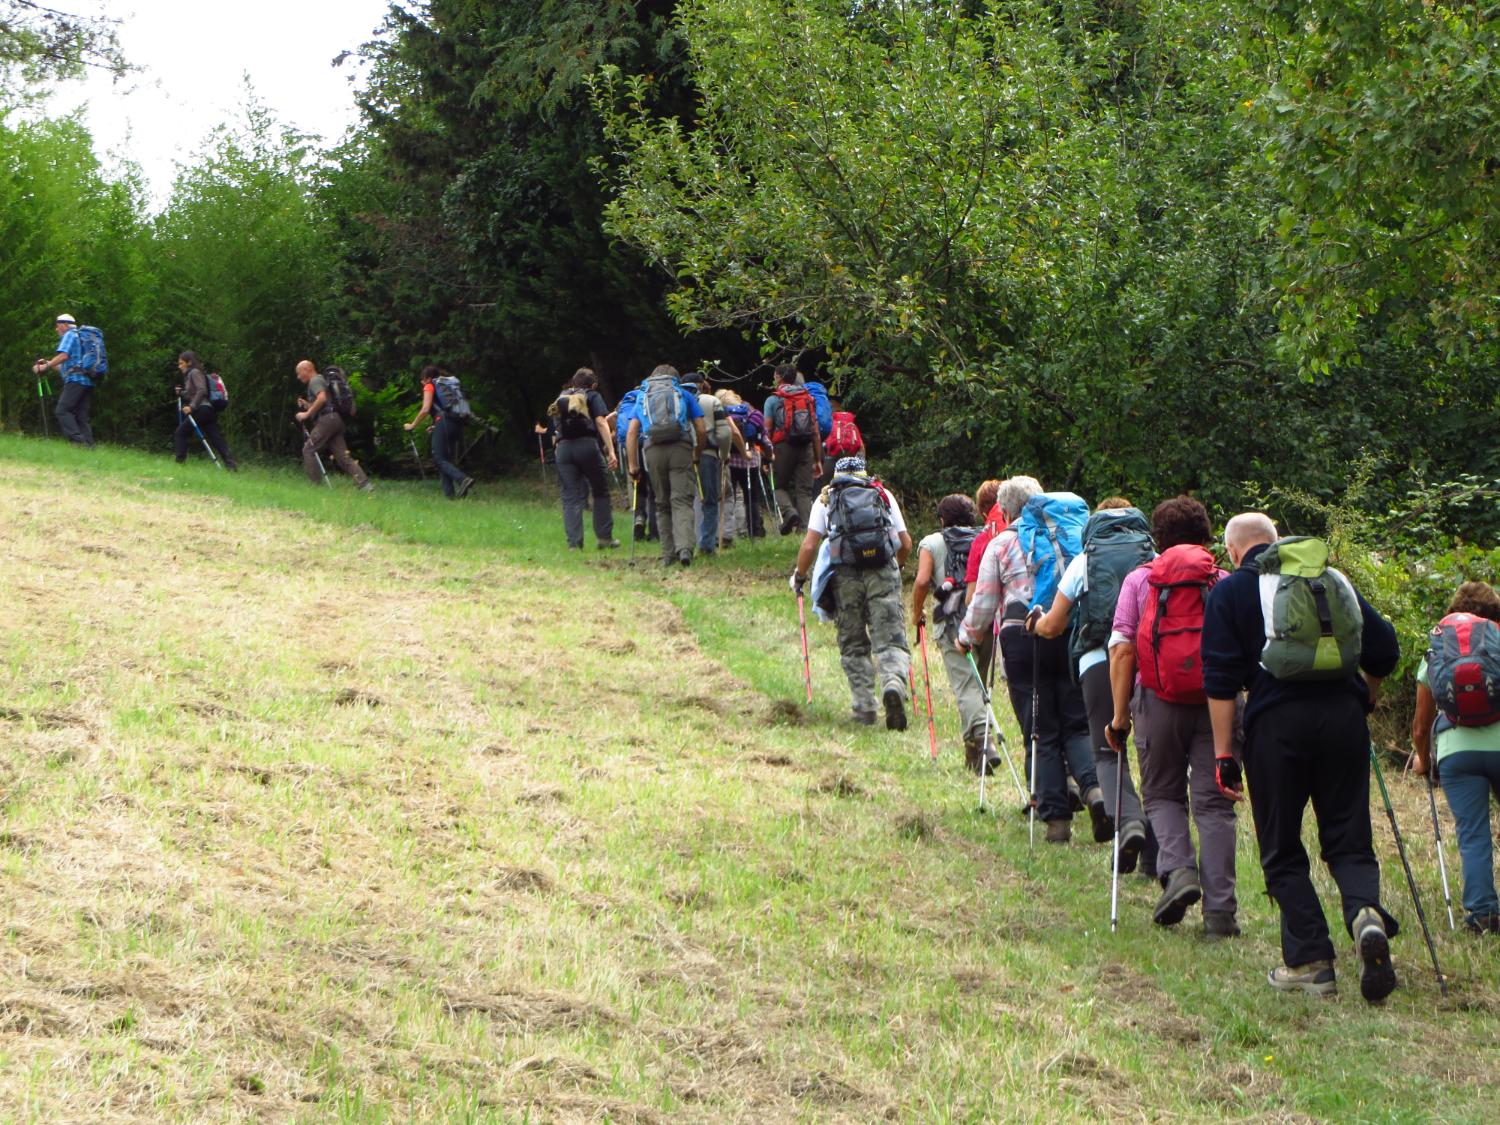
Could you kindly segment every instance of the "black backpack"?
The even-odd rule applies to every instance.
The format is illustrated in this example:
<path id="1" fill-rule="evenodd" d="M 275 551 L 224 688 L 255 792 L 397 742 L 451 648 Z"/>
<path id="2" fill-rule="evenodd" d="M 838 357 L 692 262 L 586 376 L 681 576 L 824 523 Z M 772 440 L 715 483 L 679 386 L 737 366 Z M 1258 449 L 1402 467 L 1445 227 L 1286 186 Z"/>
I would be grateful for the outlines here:
<path id="1" fill-rule="evenodd" d="M 895 556 L 890 506 L 883 489 L 876 480 L 842 479 L 830 487 L 831 496 L 828 502 L 830 555 L 832 563 L 852 566 L 858 569 L 872 569 L 887 565 Z"/>
<path id="2" fill-rule="evenodd" d="M 941 622 L 957 614 L 961 615 L 964 609 L 967 569 L 973 543 L 979 532 L 977 527 L 947 527 L 941 533 L 945 548 L 945 561 L 944 570 L 937 592 L 938 604 L 934 612 L 934 622 Z"/>
<path id="3" fill-rule="evenodd" d="M 1074 663 L 1085 653 L 1105 646 L 1112 631 L 1116 606 L 1124 578 L 1137 568 L 1150 562 L 1155 552 L 1148 520 L 1137 508 L 1127 507 L 1096 512 L 1089 517 L 1081 537 L 1086 569 L 1084 583 L 1074 607 L 1069 645 L 1069 651 Z"/>
<path id="4" fill-rule="evenodd" d="M 555 413 L 558 421 L 559 435 L 562 439 L 574 439 L 587 438 L 596 433 L 596 428 L 590 413 L 587 392 L 570 390 L 562 394 L 555 403 Z"/>
<path id="5" fill-rule="evenodd" d="M 346 419 L 353 418 L 357 412 L 354 395 L 346 373 L 340 366 L 329 366 L 323 373 L 329 403 L 338 415 Z"/>

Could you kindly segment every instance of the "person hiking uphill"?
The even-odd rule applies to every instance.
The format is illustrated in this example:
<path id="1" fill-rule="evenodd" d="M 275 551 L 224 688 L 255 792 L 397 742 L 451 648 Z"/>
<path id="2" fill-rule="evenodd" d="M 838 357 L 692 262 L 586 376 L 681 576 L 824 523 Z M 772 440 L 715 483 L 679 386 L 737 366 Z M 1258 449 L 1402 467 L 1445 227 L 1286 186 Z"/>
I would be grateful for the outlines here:
<path id="1" fill-rule="evenodd" d="M 418 414 L 403 427 L 408 432 L 414 431 L 424 418 L 432 417 L 431 446 L 433 461 L 439 475 L 443 494 L 450 499 L 460 499 L 467 495 L 475 482 L 454 463 L 453 456 L 462 449 L 465 417 L 469 412 L 457 379 L 440 367 L 430 365 L 423 368 L 419 376 L 422 392 L 422 400 Z M 438 383 L 443 384 L 443 393 L 438 390 Z M 462 408 L 457 407 L 459 400 L 463 402 Z M 458 400 L 449 404 L 448 399 Z"/>
<path id="2" fill-rule="evenodd" d="M 324 478 L 324 471 L 320 464 L 319 454 L 326 448 L 337 463 L 352 479 L 359 490 L 369 492 L 373 490 L 373 484 L 355 459 L 350 455 L 345 438 L 345 417 L 339 410 L 330 391 L 330 377 L 320 373 L 310 361 L 305 359 L 296 364 L 295 377 L 306 386 L 305 397 L 298 397 L 299 411 L 293 416 L 307 434 L 302 453 L 305 473 L 311 482 L 320 483 Z M 330 368 L 333 378 L 342 379 L 342 372 Z"/>
<path id="3" fill-rule="evenodd" d="M 556 447 L 556 465 L 560 483 L 565 533 L 569 550 L 580 550 L 584 547 L 583 508 L 592 494 L 592 520 L 597 546 L 601 550 L 620 547 L 619 540 L 614 538 L 612 504 L 606 472 L 616 470 L 618 463 L 608 423 L 609 410 L 597 389 L 598 379 L 590 368 L 580 368 L 548 412 L 556 419 L 559 438 Z"/>
<path id="4" fill-rule="evenodd" d="M 852 457 L 839 460 L 833 481 L 824 489 L 810 510 L 808 526 L 790 580 L 791 589 L 799 595 L 813 569 L 825 537 L 841 664 L 851 691 L 853 720 L 866 726 L 875 724 L 877 677 L 887 730 L 905 730 L 910 654 L 903 615 L 901 569 L 912 545 L 899 504 L 880 482 L 868 476 L 863 459 Z"/>
<path id="5" fill-rule="evenodd" d="M 798 375 L 794 364 L 780 364 L 774 370 L 775 389 L 764 405 L 763 416 L 774 447 L 773 473 L 776 483 L 775 496 L 782 515 L 780 533 L 785 536 L 795 528 L 809 529 L 815 479 L 823 476 L 821 455 L 822 435 L 818 424 L 816 404 L 811 393 L 798 382 Z"/>
<path id="6" fill-rule="evenodd" d="M 728 417 L 741 437 L 741 444 L 731 449 L 728 459 L 731 490 L 735 498 L 733 506 L 737 518 L 732 525 L 740 538 L 760 538 L 765 534 L 760 501 L 764 498 L 764 483 L 761 477 L 762 458 L 771 456 L 772 451 L 762 413 L 745 403 L 737 393 L 727 388 L 717 391 L 716 395 L 723 404 Z"/>
<path id="7" fill-rule="evenodd" d="M 1156 864 L 1162 891 L 1151 916 L 1156 925 L 1175 926 L 1201 897 L 1204 936 L 1214 940 L 1238 935 L 1236 885 L 1236 818 L 1234 804 L 1217 786 L 1213 735 L 1204 688 L 1201 657 L 1202 629 L 1208 591 L 1226 576 L 1206 548 L 1213 535 L 1207 511 L 1199 500 L 1184 496 L 1161 502 L 1151 514 L 1152 538 L 1161 554 L 1125 577 L 1116 605 L 1109 641 L 1109 669 L 1113 710 L 1106 733 L 1112 747 L 1122 748 L 1134 727 L 1145 810 L 1159 846 Z M 1190 827 L 1190 817 L 1199 837 L 1195 852 Z"/>
<path id="8" fill-rule="evenodd" d="M 209 380 L 193 351 L 182 351 L 176 361 L 184 382 L 176 389 L 181 405 L 181 417 L 174 433 L 174 457 L 179 464 L 185 462 L 190 442 L 201 436 L 217 454 L 225 469 L 236 472 L 238 467 L 223 437 L 217 420 L 218 414 L 210 400 Z"/>
<path id="9" fill-rule="evenodd" d="M 912 593 L 911 618 L 915 628 L 924 628 L 924 610 L 929 595 L 933 595 L 933 636 L 958 706 L 966 766 L 977 774 L 982 768 L 992 774 L 1000 765 L 999 754 L 986 741 L 988 718 L 983 689 L 968 658 L 956 644 L 963 615 L 968 556 L 977 533 L 975 505 L 967 496 L 956 494 L 945 497 L 938 503 L 937 512 L 941 530 L 925 537 L 919 542 L 917 569 Z"/>
<path id="10" fill-rule="evenodd" d="M 677 369 L 669 365 L 658 365 L 643 384 L 627 434 L 627 454 L 630 478 L 638 481 L 643 474 L 650 477 L 656 502 L 663 566 L 690 566 L 693 557 L 694 527 L 693 500 L 697 493 L 696 462 L 708 436 L 697 396 L 679 385 Z"/>
<path id="11" fill-rule="evenodd" d="M 1233 746 L 1237 694 L 1249 689 L 1244 709 L 1244 767 L 1266 889 L 1281 911 L 1282 962 L 1267 975 L 1273 989 L 1327 995 L 1335 993 L 1334 949 L 1300 836 L 1304 810 L 1310 801 L 1316 816 L 1321 854 L 1340 891 L 1344 923 L 1354 941 L 1364 999 L 1382 1001 L 1398 985 L 1388 946 L 1399 926 L 1380 903 L 1380 868 L 1373 850 L 1370 808 L 1371 743 L 1367 723 L 1381 680 L 1394 670 L 1400 657 L 1394 628 L 1365 601 L 1342 574 L 1326 566 L 1327 547 L 1318 540 L 1301 537 L 1278 539 L 1274 523 L 1261 512 L 1237 514 L 1226 527 L 1224 541 L 1236 569 L 1211 589 L 1205 609 L 1202 642 L 1203 674 L 1213 732 L 1219 783 L 1233 799 L 1243 799 Z"/>
<path id="12" fill-rule="evenodd" d="M 729 416 L 724 403 L 715 395 L 707 392 L 705 377 L 696 371 L 682 377 L 682 386 L 695 394 L 704 417 L 708 440 L 701 452 L 698 467 L 700 494 L 697 507 L 700 513 L 697 543 L 699 554 L 714 555 L 722 538 L 726 546 L 732 546 L 733 525 L 725 520 L 720 505 L 728 484 L 723 468 L 732 450 L 744 451 L 744 441 Z"/>
<path id="13" fill-rule="evenodd" d="M 1084 528 L 1081 553 L 1068 562 L 1049 608 L 1043 614 L 1038 607 L 1028 618 L 1028 630 L 1047 641 L 1069 633 L 1069 653 L 1076 669 L 1087 716 L 1096 776 L 1110 811 L 1108 834 L 1115 833 L 1112 811 L 1117 804 L 1121 811 L 1119 871 L 1124 875 L 1134 871 L 1148 839 L 1142 806 L 1128 768 L 1120 769 L 1120 755 L 1110 747 L 1104 731 L 1114 716 L 1107 648 L 1117 602 L 1124 578 L 1154 554 L 1150 531 L 1143 514 L 1121 497 L 1112 497 L 1100 503 Z"/>
<path id="14" fill-rule="evenodd" d="M 1493 841 L 1490 829 L 1490 795 L 1500 796 L 1500 596 L 1485 582 L 1471 581 L 1460 585 L 1442 621 L 1429 634 L 1429 649 L 1417 675 L 1416 709 L 1412 731 L 1416 772 L 1439 781 L 1455 821 L 1462 874 L 1461 898 L 1467 931 L 1478 934 L 1500 935 L 1500 900 L 1495 889 Z"/>
<path id="15" fill-rule="evenodd" d="M 70 442 L 93 448 L 95 439 L 89 422 L 96 375 L 104 372 L 101 337 L 97 362 L 93 358 L 93 350 L 81 333 L 73 316 L 64 312 L 56 317 L 54 326 L 59 339 L 58 350 L 51 358 L 40 360 L 32 366 L 33 374 L 41 375 L 52 369 L 58 370 L 63 377 L 63 386 L 56 403 L 54 413 L 62 433 Z"/>

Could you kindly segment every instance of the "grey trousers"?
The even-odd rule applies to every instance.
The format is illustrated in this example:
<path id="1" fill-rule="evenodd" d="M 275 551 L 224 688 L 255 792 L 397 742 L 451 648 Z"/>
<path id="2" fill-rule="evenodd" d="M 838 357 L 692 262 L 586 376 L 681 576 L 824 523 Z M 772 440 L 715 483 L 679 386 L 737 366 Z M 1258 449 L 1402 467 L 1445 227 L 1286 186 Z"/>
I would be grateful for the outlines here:
<path id="1" fill-rule="evenodd" d="M 775 447 L 773 464 L 776 483 L 776 501 L 784 516 L 793 510 L 797 513 L 799 531 L 807 528 L 814 495 L 813 467 L 818 458 L 818 450 L 813 445 L 797 446 L 785 441 Z"/>
<path id="2" fill-rule="evenodd" d="M 978 740 L 982 738 L 988 723 L 982 688 L 971 667 L 969 658 L 955 649 L 961 615 L 956 616 L 925 631 L 928 650 L 928 661 L 932 659 L 934 645 L 940 650 L 949 685 L 957 703 L 964 740 Z"/>
<path id="3" fill-rule="evenodd" d="M 1104 729 L 1112 719 L 1114 710 L 1108 659 L 1090 667 L 1082 678 L 1081 685 L 1088 717 L 1097 779 L 1112 817 L 1115 808 L 1117 782 L 1120 775 L 1119 756 L 1107 746 Z M 1121 825 L 1143 821 L 1142 806 L 1128 767 L 1124 772 L 1124 790 L 1119 794 Z"/>
<path id="4" fill-rule="evenodd" d="M 1235 861 L 1236 816 L 1233 804 L 1219 792 L 1215 780 L 1213 736 L 1207 705 L 1165 703 L 1152 691 L 1136 686 L 1132 709 L 1136 743 L 1140 758 L 1145 809 L 1159 843 L 1158 871 L 1163 878 L 1179 867 L 1196 867 L 1203 887 L 1202 910 L 1232 912 L 1237 909 Z M 1196 857 L 1189 829 L 1189 813 L 1198 830 L 1199 846 Z"/>
<path id="5" fill-rule="evenodd" d="M 592 513 L 593 528 L 597 540 L 605 544 L 613 538 L 613 521 L 611 500 L 603 457 L 597 441 L 591 437 L 561 440 L 556 447 L 556 465 L 561 488 L 565 535 L 569 546 L 581 548 L 584 544 L 583 509 L 591 491 L 593 496 Z"/>
<path id="6" fill-rule="evenodd" d="M 862 570 L 849 566 L 838 565 L 833 579 L 836 602 L 836 621 L 841 663 L 851 691 L 853 711 L 873 714 L 877 705 L 877 666 L 880 693 L 893 689 L 907 699 L 910 652 L 907 639 L 900 572 L 893 561 L 882 567 Z"/>
<path id="7" fill-rule="evenodd" d="M 680 550 L 692 551 L 694 545 L 694 501 L 697 489 L 692 444 L 679 441 L 666 443 L 654 443 L 646 449 L 645 460 L 656 502 L 661 552 L 664 561 L 675 561 Z"/>

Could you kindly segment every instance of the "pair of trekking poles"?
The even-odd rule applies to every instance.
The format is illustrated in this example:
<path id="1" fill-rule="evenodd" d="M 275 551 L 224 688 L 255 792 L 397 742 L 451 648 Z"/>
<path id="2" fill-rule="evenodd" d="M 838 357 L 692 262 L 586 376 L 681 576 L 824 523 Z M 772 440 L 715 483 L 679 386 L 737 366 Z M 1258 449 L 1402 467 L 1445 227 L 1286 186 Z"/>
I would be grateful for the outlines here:
<path id="1" fill-rule="evenodd" d="M 177 399 L 178 418 L 186 417 L 190 422 L 201 443 L 215 465 L 222 470 L 226 469 L 213 450 L 202 431 L 195 417 L 189 412 L 185 414 L 180 395 Z"/>

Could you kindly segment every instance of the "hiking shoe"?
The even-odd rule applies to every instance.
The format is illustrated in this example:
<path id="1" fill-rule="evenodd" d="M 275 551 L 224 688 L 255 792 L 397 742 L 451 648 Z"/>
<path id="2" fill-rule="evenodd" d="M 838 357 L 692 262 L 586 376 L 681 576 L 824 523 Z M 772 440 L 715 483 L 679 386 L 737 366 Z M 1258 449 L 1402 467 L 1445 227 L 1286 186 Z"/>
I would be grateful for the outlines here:
<path id="1" fill-rule="evenodd" d="M 1202 892 L 1197 873 L 1191 867 L 1183 866 L 1172 871 L 1168 877 L 1166 885 L 1153 910 L 1153 922 L 1164 927 L 1176 925 L 1182 920 L 1188 908 L 1200 900 Z"/>
<path id="2" fill-rule="evenodd" d="M 1081 790 L 1076 780 L 1070 777 L 1067 782 L 1070 807 L 1070 811 L 1074 813 L 1084 811 L 1085 806 L 1083 800 Z"/>
<path id="3" fill-rule="evenodd" d="M 989 742 L 981 743 L 982 772 L 992 776 L 997 773 L 1001 764 L 1001 759 L 993 744 Z"/>
<path id="4" fill-rule="evenodd" d="M 472 477 L 466 476 L 457 484 L 455 491 L 457 498 L 464 498 L 468 493 L 475 482 Z"/>
<path id="5" fill-rule="evenodd" d="M 637 522 L 633 525 L 633 537 L 637 542 L 646 540 L 647 531 L 645 521 Z"/>
<path id="6" fill-rule="evenodd" d="M 799 517 L 795 511 L 789 511 L 783 515 L 780 525 L 779 532 L 781 536 L 787 536 L 797 524 Z"/>
<path id="7" fill-rule="evenodd" d="M 358 491 L 366 493 L 371 493 L 374 491 L 375 487 L 373 482 L 367 479 L 365 482 L 357 486 Z"/>
<path id="8" fill-rule="evenodd" d="M 1142 851 L 1145 845 L 1147 836 L 1144 825 L 1139 821 L 1128 821 L 1121 827 L 1120 840 L 1119 870 L 1121 874 L 1129 874 L 1135 871 Z"/>
<path id="9" fill-rule="evenodd" d="M 566 548 L 570 551 L 579 550 L 580 552 L 583 548 L 583 543 L 569 543 Z"/>
<path id="10" fill-rule="evenodd" d="M 1234 911 L 1212 911 L 1204 910 L 1203 915 L 1203 930 L 1205 938 L 1209 940 L 1219 940 L 1239 936 L 1241 932 Z"/>
<path id="11" fill-rule="evenodd" d="M 876 721 L 876 713 L 873 711 L 863 711 L 855 709 L 851 713 L 851 718 L 854 723 L 865 726 L 874 726 Z"/>
<path id="12" fill-rule="evenodd" d="M 598 550 L 615 549 L 621 547 L 621 541 L 613 538 L 608 540 L 602 540 L 597 543 Z"/>
<path id="13" fill-rule="evenodd" d="M 1361 994 L 1368 1003 L 1382 1002 L 1396 987 L 1397 981 L 1392 962 L 1384 922 L 1378 910 L 1371 905 L 1361 909 L 1356 916 L 1352 928 L 1361 974 Z"/>
<path id="14" fill-rule="evenodd" d="M 1066 844 L 1071 840 L 1071 819 L 1060 819 L 1046 822 L 1045 843 Z"/>
<path id="15" fill-rule="evenodd" d="M 683 568 L 690 567 L 693 557 L 693 552 L 687 548 L 683 548 L 678 553 L 678 561 Z"/>
<path id="16" fill-rule="evenodd" d="M 1092 822 L 1093 836 L 1095 843 L 1109 842 L 1114 834 L 1114 822 L 1106 807 L 1100 787 L 1092 786 L 1084 796 Z"/>
<path id="17" fill-rule="evenodd" d="M 885 713 L 886 730 L 901 731 L 907 730 L 907 718 L 903 700 L 899 690 L 895 688 L 887 688 L 882 697 Z"/>
<path id="18" fill-rule="evenodd" d="M 1330 997 L 1336 994 L 1336 980 L 1332 960 L 1319 960 L 1300 966 L 1278 966 L 1268 974 L 1267 979 L 1272 988 L 1282 992 L 1300 991 L 1315 996 Z"/>
<path id="19" fill-rule="evenodd" d="M 1464 923 L 1464 929 L 1468 932 L 1475 935 L 1492 934 L 1500 934 L 1500 915 L 1492 914 L 1468 916 Z"/>
<path id="20" fill-rule="evenodd" d="M 978 774 L 982 768 L 983 756 L 979 741 L 974 739 L 965 739 L 963 743 L 966 768 L 971 772 Z"/>

